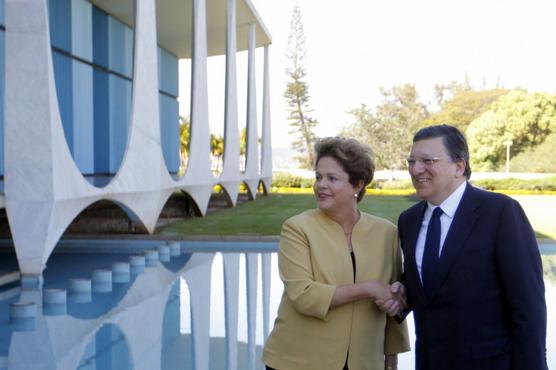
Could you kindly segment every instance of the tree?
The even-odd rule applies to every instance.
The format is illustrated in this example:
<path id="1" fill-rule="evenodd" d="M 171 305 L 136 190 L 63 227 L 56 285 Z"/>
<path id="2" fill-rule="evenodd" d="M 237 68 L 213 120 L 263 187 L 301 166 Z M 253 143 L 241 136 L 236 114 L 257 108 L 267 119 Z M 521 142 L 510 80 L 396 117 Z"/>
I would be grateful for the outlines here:
<path id="1" fill-rule="evenodd" d="M 454 80 L 447 84 L 436 84 L 434 87 L 434 91 L 436 100 L 436 104 L 440 107 L 448 100 L 452 98 L 457 94 L 462 91 L 467 91 L 472 90 L 467 73 L 464 82 L 462 83 Z"/>
<path id="2" fill-rule="evenodd" d="M 224 140 L 221 135 L 217 135 L 210 133 L 210 146 L 211 154 L 214 159 L 213 164 L 213 170 L 218 171 L 221 169 L 221 162 L 224 151 Z"/>
<path id="3" fill-rule="evenodd" d="M 312 168 L 314 164 L 314 157 L 313 148 L 316 138 L 313 130 L 318 123 L 316 119 L 310 116 L 311 110 L 309 106 L 310 97 L 309 92 L 309 86 L 305 79 L 307 74 L 304 65 L 306 56 L 305 37 L 300 7 L 296 5 L 294 8 L 290 25 L 291 30 L 288 41 L 288 47 L 286 55 L 290 62 L 290 66 L 285 70 L 289 78 L 284 95 L 287 101 L 289 114 L 288 118 L 291 129 L 290 134 L 294 134 L 296 137 L 292 144 L 292 148 L 298 151 L 301 154 L 296 158 L 300 164 L 301 167 Z"/>
<path id="4" fill-rule="evenodd" d="M 554 159 L 554 153 L 556 153 L 556 132 L 549 134 L 542 143 L 535 147 L 529 148 L 511 158 L 511 167 L 512 171 L 517 172 L 556 173 L 556 162 Z"/>
<path id="5" fill-rule="evenodd" d="M 371 146 L 375 156 L 375 161 L 378 168 L 399 169 L 405 167 L 405 160 L 410 150 L 413 135 L 421 123 L 428 115 L 427 108 L 420 100 L 414 85 L 406 84 L 395 86 L 389 90 L 382 88 L 380 90 L 383 96 L 383 101 L 373 111 L 363 104 L 359 107 L 348 112 L 355 118 L 355 122 L 341 133 L 340 135 L 354 137 Z"/>
<path id="6" fill-rule="evenodd" d="M 474 90 L 469 86 L 453 82 L 449 85 L 435 85 L 435 94 L 440 107 L 439 111 L 433 114 L 427 119 L 423 121 L 423 126 L 442 124 L 449 124 L 454 126 L 466 133 L 467 128 L 472 121 L 488 110 L 497 99 L 509 91 L 504 89 L 480 90 Z"/>
<path id="7" fill-rule="evenodd" d="M 190 117 L 184 117 L 180 115 L 179 118 L 180 140 L 180 167 L 178 173 L 182 176 L 187 166 L 189 149 L 190 139 Z"/>
<path id="8" fill-rule="evenodd" d="M 489 110 L 484 113 L 470 124 L 467 130 L 467 134 L 472 165 L 480 170 L 496 170 L 504 165 L 506 156 L 506 142 L 511 140 L 511 155 L 516 155 L 527 149 L 538 145 L 543 142 L 549 134 L 556 131 L 556 96 L 544 93 L 529 93 L 525 90 L 519 89 L 512 91 L 498 99 Z"/>

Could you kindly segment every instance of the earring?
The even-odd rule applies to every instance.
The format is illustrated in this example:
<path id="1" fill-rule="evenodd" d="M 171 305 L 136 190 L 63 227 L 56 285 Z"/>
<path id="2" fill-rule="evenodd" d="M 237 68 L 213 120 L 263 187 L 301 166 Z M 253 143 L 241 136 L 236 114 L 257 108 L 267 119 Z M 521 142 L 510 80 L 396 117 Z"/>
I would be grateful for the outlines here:
<path id="1" fill-rule="evenodd" d="M 358 197 L 358 193 L 355 193 L 354 196 L 354 198 L 357 198 Z"/>

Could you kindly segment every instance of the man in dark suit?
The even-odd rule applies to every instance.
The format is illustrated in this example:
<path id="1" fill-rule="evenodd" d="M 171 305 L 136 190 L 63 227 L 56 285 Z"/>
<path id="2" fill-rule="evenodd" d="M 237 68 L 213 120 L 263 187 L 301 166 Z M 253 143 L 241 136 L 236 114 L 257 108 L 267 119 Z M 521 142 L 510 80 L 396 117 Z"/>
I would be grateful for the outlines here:
<path id="1" fill-rule="evenodd" d="M 546 357 L 546 307 L 541 259 L 533 230 L 520 205 L 509 197 L 476 188 L 467 183 L 471 173 L 467 143 L 462 133 L 454 127 L 446 125 L 426 127 L 415 134 L 410 155 L 407 160 L 410 175 L 418 197 L 423 200 L 402 213 L 398 222 L 399 233 L 404 256 L 404 276 L 403 285 L 395 283 L 392 290 L 406 291 L 408 304 L 414 315 L 416 335 L 416 370 L 547 370 Z"/>

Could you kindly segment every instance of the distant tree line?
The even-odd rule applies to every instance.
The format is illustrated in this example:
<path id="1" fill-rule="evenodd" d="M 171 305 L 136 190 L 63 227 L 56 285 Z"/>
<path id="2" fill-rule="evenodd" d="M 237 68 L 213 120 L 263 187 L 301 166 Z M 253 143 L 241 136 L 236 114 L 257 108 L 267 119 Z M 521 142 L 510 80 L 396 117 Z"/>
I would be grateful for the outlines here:
<path id="1" fill-rule="evenodd" d="M 504 170 L 506 162 L 506 148 L 510 141 L 511 170 L 515 172 L 556 172 L 556 163 L 552 154 L 556 151 L 556 94 L 529 92 L 524 89 L 475 89 L 467 81 L 462 83 L 456 82 L 434 86 L 435 102 L 427 104 L 420 98 L 414 85 L 406 84 L 395 86 L 390 89 L 381 88 L 382 100 L 376 107 L 371 108 L 363 104 L 349 112 L 353 118 L 352 122 L 341 131 L 340 135 L 354 137 L 370 145 L 374 152 L 378 167 L 388 169 L 403 169 L 404 160 L 410 149 L 412 136 L 419 128 L 434 124 L 450 124 L 456 126 L 466 134 L 470 148 L 471 165 L 474 170 L 485 171 Z"/>

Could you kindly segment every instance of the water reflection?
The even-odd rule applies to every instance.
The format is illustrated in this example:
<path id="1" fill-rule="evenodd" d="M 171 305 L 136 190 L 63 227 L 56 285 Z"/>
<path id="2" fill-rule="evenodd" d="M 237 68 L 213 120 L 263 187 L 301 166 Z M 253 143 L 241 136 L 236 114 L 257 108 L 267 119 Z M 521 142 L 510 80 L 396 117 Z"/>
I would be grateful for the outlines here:
<path id="1" fill-rule="evenodd" d="M 276 243 L 253 246 L 243 243 L 233 245 L 217 243 L 210 246 L 184 243 L 181 253 L 168 254 L 164 249 L 154 261 L 153 246 L 148 246 L 149 263 L 143 253 L 123 254 L 53 254 L 45 271 L 43 286 L 34 288 L 6 287 L 0 290 L 0 370 L 37 369 L 76 369 L 99 370 L 141 369 L 155 370 L 194 369 L 262 369 L 260 358 L 261 347 L 275 317 L 283 287 L 278 274 L 276 255 L 271 253 L 276 247 Z M 556 368 L 556 317 L 556 245 L 541 246 L 545 277 L 548 312 L 548 368 Z M 36 315 L 29 319 L 24 311 L 18 320 L 10 311 L 16 301 L 35 304 Z M 400 355 L 400 370 L 413 369 L 413 353 Z M 409 316 L 408 323 L 413 338 L 413 322 Z"/>
<path id="2" fill-rule="evenodd" d="M 544 254 L 541 256 L 542 260 L 545 280 L 547 280 L 551 285 L 555 285 L 556 283 L 556 253 L 552 254 Z"/>
<path id="3" fill-rule="evenodd" d="M 79 364 L 77 369 L 82 370 L 108 369 L 129 370 L 133 369 L 130 359 L 128 347 L 123 334 L 114 324 L 105 324 L 98 330 L 87 346 Z"/>
<path id="4" fill-rule="evenodd" d="M 42 286 L 28 287 L 5 287 L 0 292 L 0 369 L 81 369 L 94 370 L 147 369 L 250 369 L 261 368 L 257 347 L 252 335 L 247 336 L 253 343 L 241 343 L 237 333 L 257 332 L 257 306 L 262 303 L 257 280 L 261 269 L 270 269 L 270 263 L 259 264 L 261 248 L 251 252 L 249 246 L 243 244 L 219 253 L 202 245 L 191 245 L 192 250 L 183 249 L 178 253 L 159 253 L 153 253 L 152 249 L 142 252 L 144 267 L 134 269 L 132 265 L 137 265 L 136 255 L 131 262 L 129 254 L 54 254 L 49 261 Z M 16 307 L 16 302 L 26 302 L 34 308 L 33 317 L 28 318 L 10 311 Z M 215 315 L 221 318 L 216 324 L 225 323 L 226 331 L 216 330 L 216 335 L 211 334 L 211 318 Z M 246 324 L 249 330 L 238 325 L 240 315 L 247 317 Z M 219 286 L 214 293 L 212 281 Z M 276 245 L 271 245 L 269 251 L 275 250 Z M 239 294 L 248 295 L 241 300 Z"/>

